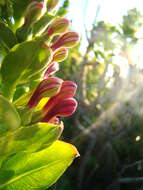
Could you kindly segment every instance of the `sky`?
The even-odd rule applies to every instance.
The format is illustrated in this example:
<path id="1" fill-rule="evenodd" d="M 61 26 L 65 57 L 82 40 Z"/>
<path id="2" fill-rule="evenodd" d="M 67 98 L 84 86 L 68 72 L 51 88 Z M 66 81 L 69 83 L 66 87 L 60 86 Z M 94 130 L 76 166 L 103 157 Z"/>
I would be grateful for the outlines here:
<path id="1" fill-rule="evenodd" d="M 71 21 L 72 19 L 72 28 L 80 34 L 81 34 L 82 38 L 82 48 L 85 49 L 86 45 L 87 45 L 85 35 L 84 24 L 85 24 L 87 29 L 89 30 L 91 27 L 93 22 L 94 22 L 96 15 L 97 8 L 99 8 L 99 12 L 98 14 L 97 21 L 102 20 L 116 25 L 117 24 L 122 21 L 122 16 L 126 14 L 128 9 L 135 8 L 135 7 L 142 12 L 143 10 L 143 0 L 71 0 L 70 3 L 69 11 L 68 16 Z"/>

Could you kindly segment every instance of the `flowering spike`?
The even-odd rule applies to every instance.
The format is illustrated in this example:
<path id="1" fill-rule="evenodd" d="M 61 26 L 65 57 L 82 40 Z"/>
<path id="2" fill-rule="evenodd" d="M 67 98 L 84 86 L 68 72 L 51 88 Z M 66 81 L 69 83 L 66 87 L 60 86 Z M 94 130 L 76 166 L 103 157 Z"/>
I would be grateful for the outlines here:
<path id="1" fill-rule="evenodd" d="M 41 121 L 44 122 L 49 122 L 49 121 L 57 116 L 60 116 L 67 117 L 73 114 L 75 111 L 77 107 L 77 101 L 73 98 L 66 98 L 68 99 L 64 99 L 53 106 L 42 119 Z"/>
<path id="2" fill-rule="evenodd" d="M 58 34 L 65 33 L 68 29 L 70 25 L 70 23 L 66 18 L 62 18 L 58 17 L 59 18 L 54 19 L 45 31 L 44 34 L 49 37 L 50 37 L 54 36 Z"/>
<path id="3" fill-rule="evenodd" d="M 62 100 L 66 98 L 71 98 L 75 95 L 77 88 L 77 86 L 74 82 L 70 81 L 64 81 L 62 84 L 61 88 L 59 93 L 49 99 L 49 100 L 43 108 L 43 112 L 45 113 L 49 110 L 56 104 Z"/>
<path id="4" fill-rule="evenodd" d="M 63 80 L 59 78 L 55 77 L 51 77 L 49 78 L 48 78 L 42 81 L 38 86 L 31 97 L 27 105 L 29 109 L 32 108 L 36 107 L 37 105 L 43 97 L 50 97 L 57 94 L 60 90 Z"/>
<path id="5" fill-rule="evenodd" d="M 55 8 L 59 1 L 60 0 L 48 0 L 47 3 L 47 7 L 48 11 L 49 11 Z"/>
<path id="6" fill-rule="evenodd" d="M 53 61 L 60 62 L 64 61 L 67 57 L 68 55 L 68 50 L 65 48 L 61 48 L 59 49 L 54 53 L 53 57 Z"/>
<path id="7" fill-rule="evenodd" d="M 59 64 L 56 62 L 54 62 L 50 64 L 45 72 L 44 77 L 44 79 L 46 79 L 53 74 L 59 70 Z"/>
<path id="8" fill-rule="evenodd" d="M 62 47 L 70 48 L 76 45 L 79 41 L 79 37 L 78 33 L 74 32 L 68 32 L 66 33 L 61 36 L 53 43 L 51 47 L 53 51 L 54 51 L 59 48 Z"/>
<path id="9" fill-rule="evenodd" d="M 26 10 L 25 17 L 25 25 L 31 25 L 37 21 L 41 15 L 43 7 L 44 7 L 44 3 L 42 2 L 32 1 L 29 5 Z"/>

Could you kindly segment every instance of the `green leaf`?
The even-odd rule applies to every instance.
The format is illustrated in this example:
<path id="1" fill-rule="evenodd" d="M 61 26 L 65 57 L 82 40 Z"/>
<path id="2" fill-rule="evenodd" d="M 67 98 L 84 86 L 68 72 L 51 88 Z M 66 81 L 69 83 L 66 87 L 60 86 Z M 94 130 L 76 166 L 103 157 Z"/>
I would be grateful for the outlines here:
<path id="1" fill-rule="evenodd" d="M 46 46 L 43 42 L 34 40 L 22 43 L 13 47 L 10 52 L 4 59 L 2 63 L 1 69 L 1 73 L 3 86 L 3 90 L 4 96 L 5 96 L 10 99 L 12 99 L 15 89 L 17 84 L 24 83 L 28 82 L 30 79 L 32 77 L 43 70 L 44 70 L 48 63 L 50 62 L 51 58 L 51 52 L 50 48 Z"/>
<path id="2" fill-rule="evenodd" d="M 8 53 L 9 49 L 11 49 L 17 42 L 16 38 L 12 31 L 11 31 L 9 27 L 7 27 L 4 23 L 0 22 L 0 48 L 4 50 L 4 52 Z"/>
<path id="3" fill-rule="evenodd" d="M 49 187 L 57 181 L 58 179 L 64 172 L 71 163 L 72 163 L 73 159 L 79 155 L 75 147 L 67 143 L 61 141 L 57 141 L 50 146 L 50 147 L 38 152 L 30 154 L 28 154 L 24 152 L 17 154 L 4 161 L 1 168 L 0 173 L 0 189 L 3 190 L 34 190 L 38 189 L 39 190 L 43 190 Z"/>
<path id="4" fill-rule="evenodd" d="M 46 146 L 47 147 L 53 143 L 54 141 L 58 139 L 60 135 L 62 130 L 62 126 L 60 125 L 51 124 L 47 123 L 40 123 L 33 125 L 19 128 L 13 132 L 10 132 L 8 133 L 4 136 L 0 138 L 0 156 L 7 156 L 16 153 L 20 151 L 33 152 L 38 150 L 41 149 Z"/>
<path id="5" fill-rule="evenodd" d="M 25 106 L 28 102 L 33 92 L 33 90 L 25 93 L 19 98 L 14 102 L 14 104 L 17 108 L 21 108 Z"/>
<path id="6" fill-rule="evenodd" d="M 16 22 L 20 22 L 21 19 L 24 15 L 26 8 L 28 5 L 32 0 L 23 0 L 25 1 L 19 0 L 13 0 L 13 4 L 14 14 L 14 18 Z"/>
<path id="7" fill-rule="evenodd" d="M 16 30 L 16 36 L 18 40 L 18 42 L 23 42 L 27 40 L 31 33 L 31 26 L 28 26 L 24 25 L 22 26 Z"/>
<path id="8" fill-rule="evenodd" d="M 34 36 L 45 29 L 49 23 L 54 17 L 54 15 L 50 14 L 46 14 L 48 13 L 44 14 L 33 26 L 33 30 L 32 28 L 33 37 Z"/>
<path id="9" fill-rule="evenodd" d="M 12 104 L 5 98 L 1 95 L 0 96 L 0 136 L 4 134 L 4 133 L 8 131 L 12 131 L 16 129 L 20 126 L 21 121 L 19 116 L 16 110 Z"/>
<path id="10" fill-rule="evenodd" d="M 13 16 L 15 21 L 18 26 L 20 25 L 20 22 L 22 18 L 23 18 L 27 7 L 33 0 L 13 0 L 13 4 L 14 14 Z M 37 1 L 42 1 L 40 0 L 34 0 Z"/>

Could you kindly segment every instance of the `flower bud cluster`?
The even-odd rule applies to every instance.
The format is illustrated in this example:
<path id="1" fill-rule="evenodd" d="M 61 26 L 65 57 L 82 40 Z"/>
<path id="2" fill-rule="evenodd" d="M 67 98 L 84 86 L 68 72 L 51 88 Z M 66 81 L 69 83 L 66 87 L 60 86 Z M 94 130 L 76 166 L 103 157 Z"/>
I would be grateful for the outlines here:
<path id="1" fill-rule="evenodd" d="M 77 85 L 71 81 L 64 81 L 57 77 L 52 76 L 55 72 L 59 70 L 59 63 L 63 61 L 67 58 L 68 54 L 68 49 L 76 45 L 79 41 L 79 35 L 75 32 L 68 31 L 70 23 L 67 19 L 58 17 L 51 21 L 43 33 L 41 39 L 47 41 L 46 45 L 52 50 L 52 57 L 51 61 L 46 69 L 45 68 L 44 78 L 33 92 L 27 104 L 27 108 L 30 110 L 34 110 L 43 98 L 48 97 L 47 101 L 45 103 L 39 112 L 38 121 L 43 122 L 59 122 L 59 116 L 66 117 L 72 115 L 75 111 L 77 107 L 77 102 L 74 97 L 77 89 Z M 48 9 L 52 9 L 56 6 L 58 1 L 53 1 L 49 0 L 47 3 Z M 33 11 L 37 9 L 37 4 L 33 3 L 28 9 Z M 27 9 L 27 17 L 26 22 L 30 22 L 28 18 L 30 14 Z"/>

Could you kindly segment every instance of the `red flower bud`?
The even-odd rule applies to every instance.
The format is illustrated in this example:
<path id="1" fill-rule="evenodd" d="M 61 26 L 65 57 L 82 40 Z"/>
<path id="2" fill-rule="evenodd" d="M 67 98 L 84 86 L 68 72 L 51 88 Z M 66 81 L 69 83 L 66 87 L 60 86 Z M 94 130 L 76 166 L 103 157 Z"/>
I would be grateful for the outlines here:
<path id="1" fill-rule="evenodd" d="M 53 43 L 51 47 L 53 51 L 54 51 L 59 48 L 62 47 L 70 48 L 76 45 L 79 41 L 79 37 L 78 33 L 74 32 L 68 32 L 66 33 L 61 36 Z"/>
<path id="2" fill-rule="evenodd" d="M 48 37 L 54 36 L 58 34 L 59 34 L 63 33 L 67 31 L 70 25 L 70 23 L 66 18 L 62 18 L 58 17 L 59 18 L 54 19 L 45 31 L 45 33 L 44 31 L 45 35 L 50 36 Z"/>
<path id="3" fill-rule="evenodd" d="M 68 99 L 64 99 L 53 106 L 42 119 L 41 122 L 48 122 L 57 116 L 60 116 L 67 117 L 73 114 L 75 111 L 77 107 L 77 101 L 73 98 L 66 98 Z"/>
<path id="4" fill-rule="evenodd" d="M 45 72 L 44 77 L 44 79 L 46 79 L 53 74 L 59 70 L 59 64 L 55 62 L 54 62 L 50 64 Z"/>
<path id="5" fill-rule="evenodd" d="M 25 17 L 25 23 L 26 25 L 30 25 L 37 21 L 41 15 L 43 7 L 44 7 L 44 3 L 42 2 L 32 1 L 29 5 L 26 10 Z"/>
<path id="6" fill-rule="evenodd" d="M 49 111 L 51 108 L 52 107 L 56 104 L 64 99 L 71 98 L 75 95 L 77 89 L 77 85 L 74 82 L 70 81 L 64 81 L 62 84 L 61 88 L 59 93 L 49 99 L 49 100 L 43 108 L 43 112 L 45 113 Z"/>
<path id="7" fill-rule="evenodd" d="M 59 92 L 62 85 L 63 80 L 59 78 L 55 77 L 51 77 L 46 79 L 41 82 L 40 83 L 34 92 L 29 101 L 27 105 L 29 109 L 32 108 L 36 107 L 37 105 L 43 97 L 50 97 L 55 95 Z"/>
<path id="8" fill-rule="evenodd" d="M 65 48 L 61 48 L 55 52 L 53 56 L 53 58 L 50 65 L 48 66 L 47 70 L 46 70 L 44 75 L 44 79 L 48 78 L 49 76 L 53 74 L 57 71 L 59 70 L 59 64 L 57 62 L 63 61 L 68 55 L 68 50 Z"/>
<path id="9" fill-rule="evenodd" d="M 65 60 L 67 58 L 68 54 L 68 50 L 65 48 L 62 48 L 58 49 L 58 50 L 54 52 L 53 59 L 53 61 L 57 62 L 61 62 Z"/>

